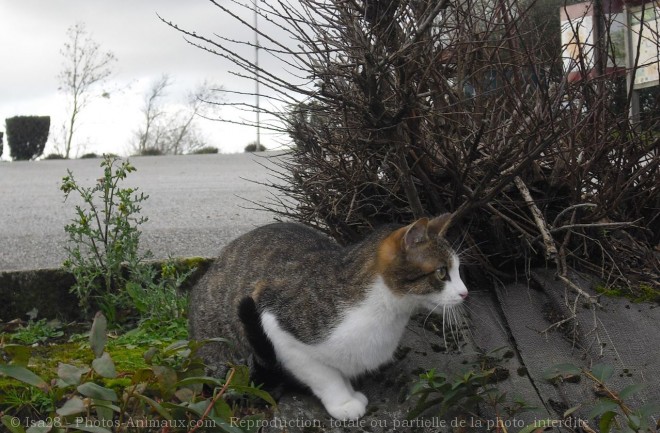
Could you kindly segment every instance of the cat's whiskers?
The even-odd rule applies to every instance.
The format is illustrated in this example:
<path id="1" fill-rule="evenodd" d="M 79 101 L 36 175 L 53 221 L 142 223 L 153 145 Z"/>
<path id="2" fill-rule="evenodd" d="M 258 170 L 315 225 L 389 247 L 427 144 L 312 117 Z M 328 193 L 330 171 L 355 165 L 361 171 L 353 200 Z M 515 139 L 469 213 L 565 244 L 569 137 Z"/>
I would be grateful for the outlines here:
<path id="1" fill-rule="evenodd" d="M 466 333 L 469 339 L 473 341 L 472 329 L 470 328 L 466 313 L 465 312 L 466 304 L 461 304 L 456 307 L 455 312 L 456 320 L 458 329 L 457 335 L 459 332 L 465 341 L 466 337 Z"/>
<path id="2" fill-rule="evenodd" d="M 446 305 L 443 305 L 442 314 L 442 320 L 443 318 L 442 326 L 443 342 L 446 349 L 448 347 L 446 335 L 446 309 Z"/>

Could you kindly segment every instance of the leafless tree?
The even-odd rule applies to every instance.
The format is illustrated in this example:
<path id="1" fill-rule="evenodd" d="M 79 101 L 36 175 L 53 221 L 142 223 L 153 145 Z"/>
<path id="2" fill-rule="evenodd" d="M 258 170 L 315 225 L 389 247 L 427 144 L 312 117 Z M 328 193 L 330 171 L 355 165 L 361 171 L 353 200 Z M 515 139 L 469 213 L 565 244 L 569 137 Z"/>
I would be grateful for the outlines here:
<path id="1" fill-rule="evenodd" d="M 139 154 L 149 147 L 157 147 L 163 132 L 162 127 L 158 122 L 165 114 L 162 107 L 162 100 L 168 87 L 172 84 L 171 78 L 167 74 L 163 74 L 160 78 L 153 82 L 146 95 L 142 109 L 142 113 L 144 117 L 144 125 L 139 128 L 135 133 L 136 142 L 134 146 L 134 151 Z"/>
<path id="2" fill-rule="evenodd" d="M 68 119 L 64 127 L 64 134 L 63 153 L 65 157 L 69 158 L 74 142 L 74 135 L 76 131 L 81 113 L 90 104 L 92 100 L 99 97 L 107 98 L 111 95 L 101 87 L 113 73 L 113 65 L 116 61 L 115 55 L 109 51 L 103 52 L 99 44 L 92 39 L 83 23 L 77 23 L 67 30 L 68 39 L 61 51 L 63 62 L 62 70 L 58 76 L 60 86 L 59 90 L 64 93 L 68 100 Z"/>
<path id="3" fill-rule="evenodd" d="M 660 265 L 655 247 L 660 240 L 660 221 L 658 111 L 649 116 L 642 131 L 626 117 L 631 99 L 617 92 L 617 79 L 580 64 L 580 80 L 570 83 L 563 72 L 560 47 L 550 47 L 531 17 L 538 1 L 307 0 L 259 3 L 259 19 L 269 30 L 258 29 L 247 18 L 255 6 L 236 0 L 228 3 L 211 1 L 222 15 L 237 20 L 250 32 L 259 32 L 260 48 L 285 68 L 257 67 L 243 48 L 255 46 L 250 42 L 222 35 L 208 36 L 178 28 L 191 44 L 234 62 L 236 75 L 248 78 L 258 76 L 274 108 L 260 110 L 280 120 L 270 128 L 289 134 L 295 146 L 287 157 L 279 159 L 281 181 L 274 182 L 273 202 L 263 205 L 281 215 L 320 228 L 344 243 L 359 239 L 377 223 L 400 222 L 448 211 L 455 211 L 466 249 L 475 262 L 493 278 L 511 278 L 531 264 L 554 263 L 559 277 L 567 281 L 570 267 L 594 272 L 607 283 L 632 288 L 644 284 L 658 287 Z M 257 105 L 235 103 L 251 112 Z"/>
<path id="4" fill-rule="evenodd" d="M 142 109 L 144 123 L 134 133 L 133 151 L 138 154 L 142 153 L 147 150 L 154 150 L 164 154 L 183 154 L 202 148 L 206 144 L 197 123 L 201 117 L 212 116 L 216 109 L 213 104 L 215 87 L 206 81 L 200 84 L 187 94 L 184 104 L 167 103 L 167 90 L 174 84 L 170 76 L 165 74 L 153 82 L 146 95 Z"/>

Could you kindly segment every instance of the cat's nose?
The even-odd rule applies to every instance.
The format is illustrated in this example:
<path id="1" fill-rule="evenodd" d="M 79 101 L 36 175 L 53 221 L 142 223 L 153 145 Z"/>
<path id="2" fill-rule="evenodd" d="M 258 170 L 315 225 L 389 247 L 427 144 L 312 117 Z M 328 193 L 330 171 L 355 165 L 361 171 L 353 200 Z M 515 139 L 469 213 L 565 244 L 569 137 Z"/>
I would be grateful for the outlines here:
<path id="1" fill-rule="evenodd" d="M 468 296 L 468 291 L 464 291 L 466 292 L 461 292 L 460 295 L 463 300 L 465 300 Z"/>

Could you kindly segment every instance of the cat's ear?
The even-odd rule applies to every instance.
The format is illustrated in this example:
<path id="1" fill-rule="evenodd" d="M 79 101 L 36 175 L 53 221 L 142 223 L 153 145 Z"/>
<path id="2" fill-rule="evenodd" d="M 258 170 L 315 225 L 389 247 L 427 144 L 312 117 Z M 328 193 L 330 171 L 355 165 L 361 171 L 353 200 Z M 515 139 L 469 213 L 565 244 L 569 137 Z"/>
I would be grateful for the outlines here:
<path id="1" fill-rule="evenodd" d="M 417 244 L 428 240 L 427 230 L 427 226 L 429 222 L 428 218 L 421 218 L 414 223 L 407 227 L 405 234 L 402 241 L 402 245 L 404 250 L 408 250 Z"/>
<path id="2" fill-rule="evenodd" d="M 429 237 L 444 237 L 452 221 L 453 214 L 449 213 L 446 213 L 434 218 L 428 222 L 427 230 Z"/>

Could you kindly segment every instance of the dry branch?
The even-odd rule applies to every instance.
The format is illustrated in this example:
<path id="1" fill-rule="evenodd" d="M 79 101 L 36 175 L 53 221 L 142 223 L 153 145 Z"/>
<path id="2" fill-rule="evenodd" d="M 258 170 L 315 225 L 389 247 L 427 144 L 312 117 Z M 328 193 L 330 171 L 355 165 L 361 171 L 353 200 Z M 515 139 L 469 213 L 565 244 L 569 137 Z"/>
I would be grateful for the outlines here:
<path id="1" fill-rule="evenodd" d="M 568 82 L 559 49 L 559 30 L 548 25 L 547 14 L 556 14 L 562 3 L 509 0 L 505 2 L 386 0 L 301 0 L 294 5 L 285 1 L 259 2 L 259 19 L 268 29 L 260 29 L 261 49 L 284 67 L 259 69 L 260 82 L 274 105 L 266 111 L 278 121 L 269 126 L 287 134 L 293 142 L 288 156 L 274 160 L 279 167 L 272 202 L 262 205 L 281 215 L 322 229 L 342 242 L 356 241 L 377 224 L 392 222 L 406 223 L 421 215 L 457 211 L 458 227 L 476 264 L 493 277 L 515 276 L 519 270 L 554 259 L 561 279 L 567 279 L 567 268 L 573 267 L 608 276 L 613 283 L 633 287 L 646 284 L 657 288 L 660 274 L 657 246 L 660 242 L 660 147 L 657 99 L 646 99 L 641 127 L 631 124 L 626 116 L 630 103 L 623 78 L 593 75 L 584 61 L 577 65 L 582 80 Z M 257 66 L 239 50 L 245 43 L 228 36 L 206 36 L 183 30 L 189 42 L 232 62 L 236 76 L 253 77 Z M 223 16 L 235 19 L 251 32 L 257 30 L 243 16 L 253 16 L 253 3 L 212 2 Z M 249 112 L 258 108 L 242 101 L 235 104 Z"/>

